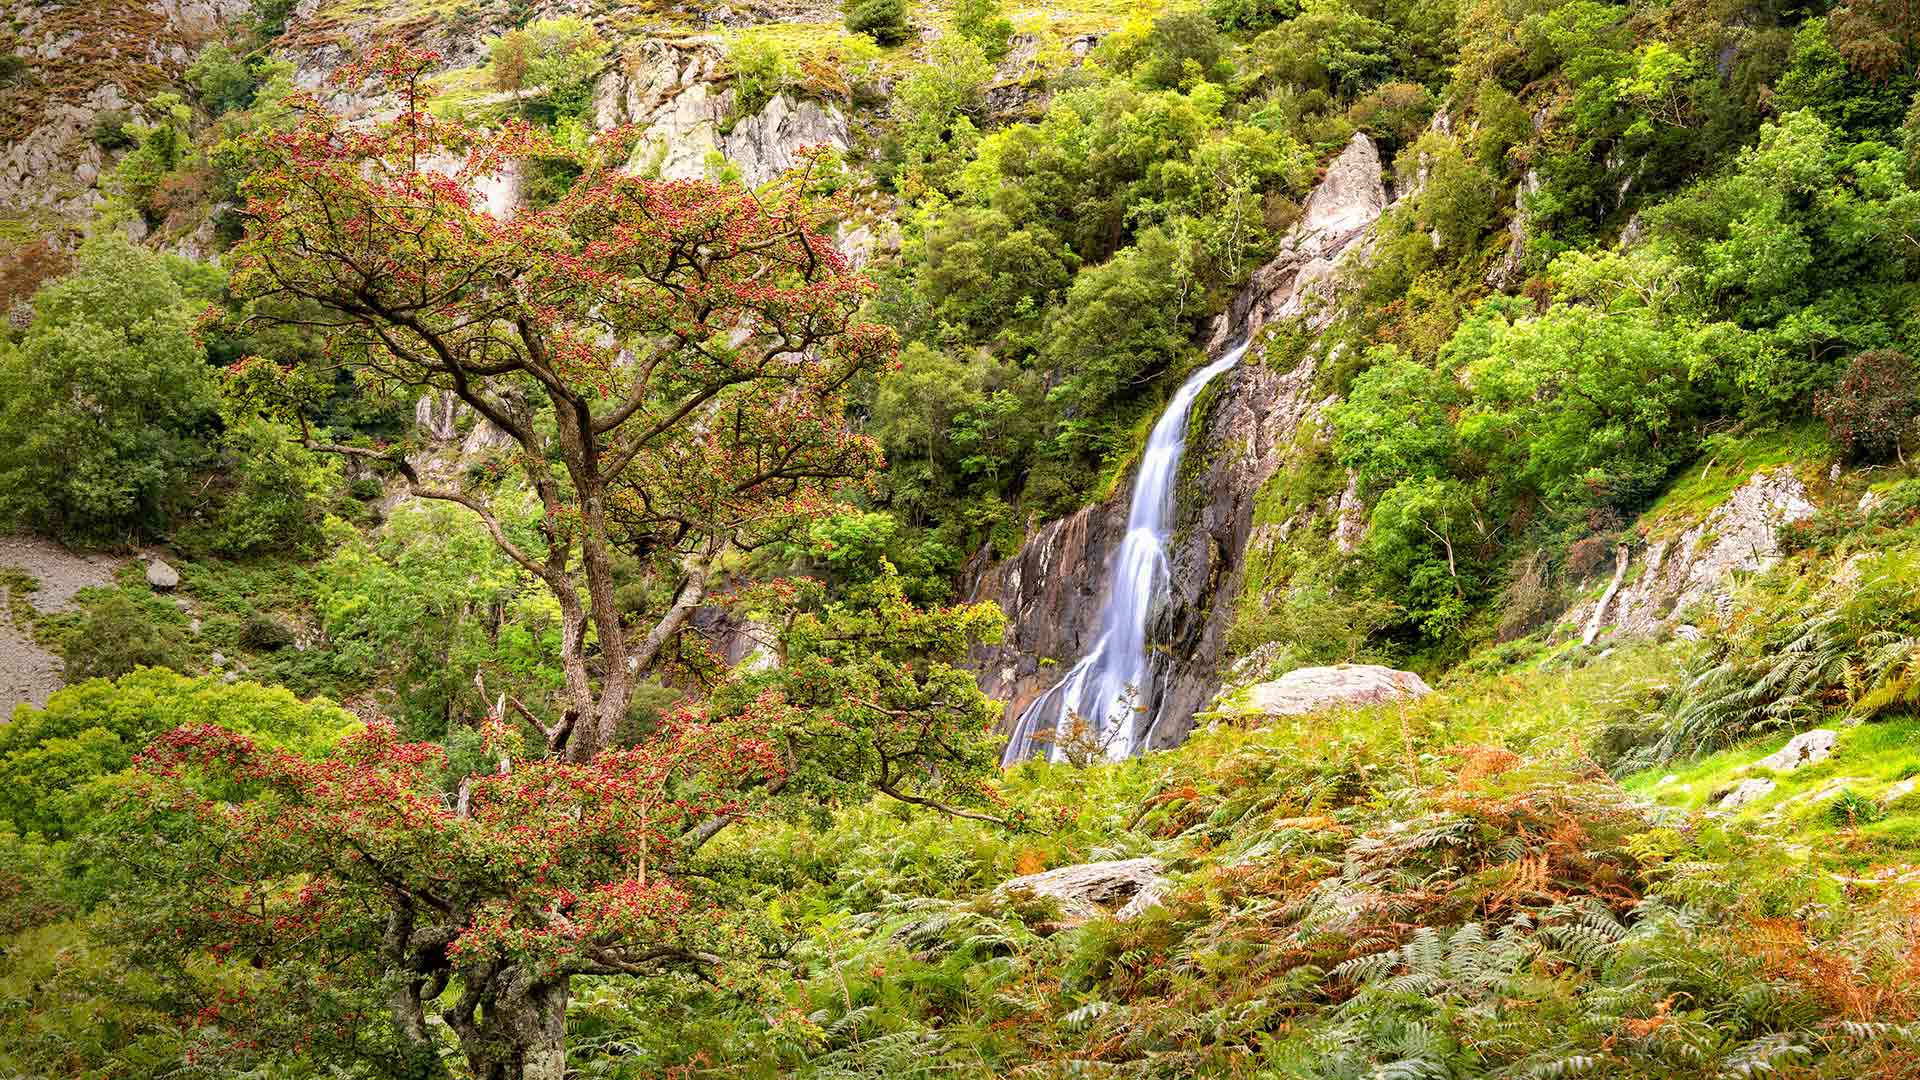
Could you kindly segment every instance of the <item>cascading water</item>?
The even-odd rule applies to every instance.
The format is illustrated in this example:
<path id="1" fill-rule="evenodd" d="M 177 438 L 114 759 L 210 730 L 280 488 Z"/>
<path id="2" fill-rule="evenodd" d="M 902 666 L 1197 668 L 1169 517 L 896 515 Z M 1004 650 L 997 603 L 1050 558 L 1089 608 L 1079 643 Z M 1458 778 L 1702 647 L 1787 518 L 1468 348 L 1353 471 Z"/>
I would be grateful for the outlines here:
<path id="1" fill-rule="evenodd" d="M 1007 766 L 1032 754 L 1043 744 L 1052 760 L 1062 759 L 1069 739 L 1084 740 L 1117 761 L 1145 747 L 1155 722 L 1147 713 L 1151 692 L 1146 636 L 1150 614 L 1169 578 L 1166 542 L 1172 525 L 1174 481 L 1184 454 L 1190 408 L 1195 398 L 1214 378 L 1236 365 L 1248 346 L 1241 344 L 1195 374 L 1181 387 L 1152 430 L 1132 491 L 1127 532 L 1112 566 L 1100 619 L 1101 635 L 1091 650 L 1058 684 L 1033 702 L 1017 721 L 1002 760 Z"/>

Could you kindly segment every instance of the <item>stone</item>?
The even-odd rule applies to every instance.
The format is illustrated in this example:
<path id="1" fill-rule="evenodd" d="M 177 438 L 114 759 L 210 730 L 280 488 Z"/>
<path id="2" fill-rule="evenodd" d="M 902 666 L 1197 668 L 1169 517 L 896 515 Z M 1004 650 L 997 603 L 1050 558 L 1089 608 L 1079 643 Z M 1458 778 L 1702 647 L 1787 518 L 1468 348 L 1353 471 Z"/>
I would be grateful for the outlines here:
<path id="1" fill-rule="evenodd" d="M 1762 778 L 1751 778 L 1743 781 L 1722 797 L 1716 805 L 1719 810 L 1728 812 L 1739 809 L 1772 793 L 1777 786 L 1773 780 Z"/>
<path id="2" fill-rule="evenodd" d="M 742 119 L 721 139 L 721 150 L 739 169 L 743 180 L 750 185 L 761 185 L 800 163 L 800 151 L 810 146 L 844 150 L 851 146 L 847 121 L 837 108 L 809 99 L 798 99 L 779 93 L 756 114 Z"/>
<path id="3" fill-rule="evenodd" d="M 1123 921 L 1136 917 L 1159 902 L 1166 883 L 1161 874 L 1161 864 L 1151 857 L 1071 865 L 1011 879 L 994 889 L 994 896 L 1004 899 L 1013 894 L 1024 893 L 1055 900 L 1059 903 L 1063 918 L 1071 925 L 1109 914 Z"/>
<path id="4" fill-rule="evenodd" d="M 1834 730 L 1821 728 L 1805 732 L 1795 736 L 1778 751 L 1754 763 L 1754 768 L 1762 768 L 1777 772 L 1791 772 L 1802 767 L 1819 763 L 1830 757 L 1837 745 L 1838 734 Z"/>
<path id="5" fill-rule="evenodd" d="M 1597 624 L 1621 634 L 1653 636 L 1668 624 L 1685 619 L 1689 609 L 1699 604 L 1723 611 L 1729 602 L 1729 587 L 1736 574 L 1765 571 L 1783 557 L 1777 538 L 1779 527 L 1812 518 L 1817 509 L 1790 465 L 1756 471 L 1722 503 L 1691 527 L 1654 541 L 1634 556 L 1642 568 L 1633 581 L 1622 586 Z M 1562 620 L 1576 626 L 1588 625 L 1598 603 L 1589 601 L 1570 610 Z"/>
<path id="6" fill-rule="evenodd" d="M 1909 777 L 1898 782 L 1886 790 L 1880 797 L 1878 801 L 1884 807 L 1891 807 L 1905 799 L 1920 787 L 1920 777 Z"/>
<path id="7" fill-rule="evenodd" d="M 180 574 L 162 559 L 155 557 L 148 563 L 145 573 L 145 578 L 151 587 L 163 591 L 175 589 L 180 583 Z"/>
<path id="8" fill-rule="evenodd" d="M 1255 684 L 1246 690 L 1242 711 L 1249 715 L 1282 716 L 1301 715 L 1341 705 L 1366 705 L 1415 699 L 1432 693 L 1431 687 L 1417 674 L 1377 665 L 1343 664 L 1323 667 L 1299 668 L 1271 681 Z"/>

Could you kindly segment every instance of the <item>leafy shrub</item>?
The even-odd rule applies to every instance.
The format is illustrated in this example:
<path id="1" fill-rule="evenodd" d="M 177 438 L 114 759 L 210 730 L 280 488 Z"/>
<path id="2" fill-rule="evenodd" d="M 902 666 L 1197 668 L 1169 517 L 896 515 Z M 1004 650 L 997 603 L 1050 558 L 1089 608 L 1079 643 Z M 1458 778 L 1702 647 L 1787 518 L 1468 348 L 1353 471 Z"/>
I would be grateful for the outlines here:
<path id="1" fill-rule="evenodd" d="M 800 76 L 799 70 L 777 39 L 767 34 L 748 32 L 730 36 L 727 43 L 726 65 L 734 80 L 730 119 L 735 120 L 757 114 L 778 94 L 796 84 Z"/>
<path id="2" fill-rule="evenodd" d="M 953 26 L 955 31 L 973 41 L 979 46 L 989 62 L 997 64 L 1007 56 L 1014 28 L 999 0 L 960 0 L 953 12 Z"/>
<path id="3" fill-rule="evenodd" d="M 335 461 L 312 452 L 295 440 L 294 433 L 281 425 L 254 418 L 238 419 L 222 436 L 223 456 L 228 467 L 229 484 L 204 519 L 179 534 L 182 546 L 231 557 L 275 553 L 295 558 L 311 557 L 321 543 L 321 525 L 340 472 Z"/>
<path id="4" fill-rule="evenodd" d="M 1905 354 L 1894 349 L 1864 351 L 1853 358 L 1832 391 L 1816 397 L 1816 414 L 1827 423 L 1831 438 L 1845 450 L 1849 458 L 1856 461 L 1882 461 L 1897 455 L 1902 437 L 1908 432 L 1920 410 L 1912 360 Z"/>
<path id="5" fill-rule="evenodd" d="M 583 120 L 591 106 L 593 84 L 605 66 L 612 47 L 588 21 L 572 15 L 538 20 L 523 28 L 512 30 L 488 42 L 489 79 L 497 89 L 512 91 L 539 88 L 545 93 L 528 104 L 544 119 L 555 123 Z"/>
<path id="6" fill-rule="evenodd" d="M 206 45 L 183 75 L 203 106 L 216 115 L 232 110 L 247 108 L 252 100 L 258 82 L 244 57 L 237 55 L 224 44 L 216 41 Z"/>
<path id="7" fill-rule="evenodd" d="M 1299 0 L 1208 0 L 1205 6 L 1206 15 L 1223 30 L 1262 30 L 1294 17 L 1300 12 Z"/>
<path id="8" fill-rule="evenodd" d="M 20 82 L 26 79 L 31 68 L 25 57 L 13 52 L 0 53 L 0 86 L 5 86 Z"/>
<path id="9" fill-rule="evenodd" d="M 79 618 L 62 634 L 59 646 L 68 682 L 97 678 L 115 679 L 141 667 L 180 668 L 187 662 L 187 618 L 173 605 L 150 595 L 141 595 L 121 589 L 102 590 L 83 602 Z"/>
<path id="10" fill-rule="evenodd" d="M 292 646 L 295 642 L 295 634 L 284 622 L 270 616 L 256 612 L 245 621 L 240 633 L 240 642 L 248 648 L 262 652 L 272 652 Z"/>
<path id="11" fill-rule="evenodd" d="M 89 130 L 89 138 L 101 149 L 109 152 L 135 146 L 136 140 L 126 129 L 133 121 L 131 114 L 121 109 L 109 109 L 96 114 Z"/>
<path id="12" fill-rule="evenodd" d="M 851 32 L 868 35 L 881 45 L 895 45 L 906 41 L 912 36 L 913 30 L 907 19 L 905 0 L 846 0 L 845 25 Z"/>

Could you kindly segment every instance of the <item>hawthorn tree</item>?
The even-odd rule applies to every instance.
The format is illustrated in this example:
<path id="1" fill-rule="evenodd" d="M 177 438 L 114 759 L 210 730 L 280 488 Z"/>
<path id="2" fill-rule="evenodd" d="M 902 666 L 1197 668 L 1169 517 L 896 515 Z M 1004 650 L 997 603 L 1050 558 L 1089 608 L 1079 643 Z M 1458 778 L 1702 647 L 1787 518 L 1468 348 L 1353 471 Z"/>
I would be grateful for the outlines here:
<path id="1" fill-rule="evenodd" d="M 350 124 L 310 98 L 293 98 L 294 123 L 251 138 L 255 170 L 244 184 L 246 231 L 233 253 L 232 289 L 244 320 L 321 326 L 334 356 L 380 392 L 448 391 L 511 438 L 517 470 L 544 510 L 535 535 L 512 535 L 484 483 L 431 483 L 407 460 L 406 447 L 332 443 L 312 424 L 319 388 L 257 357 L 235 366 L 232 389 L 300 427 L 312 447 L 357 457 L 405 476 L 415 496 L 460 504 L 479 517 L 503 552 L 550 590 L 560 605 L 565 691 L 546 734 L 550 749 L 582 762 L 609 745 L 633 694 L 702 601 L 721 558 L 822 507 L 842 484 L 868 479 L 880 461 L 876 444 L 847 426 L 841 393 L 851 380 L 892 360 L 897 344 L 891 330 L 855 318 L 869 285 L 816 229 L 833 206 L 810 197 L 805 169 L 759 192 L 701 181 L 652 181 L 621 171 L 631 131 L 604 132 L 578 160 L 579 180 L 551 206 L 495 217 L 474 189 L 527 159 L 576 156 L 521 123 L 487 131 L 428 113 L 426 73 L 438 57 L 390 42 L 335 76 L 389 91 L 399 110 L 389 119 Z M 615 554 L 624 551 L 671 583 L 671 600 L 642 624 L 628 625 L 615 595 Z"/>
<path id="2" fill-rule="evenodd" d="M 806 816 L 875 793 L 965 816 L 1008 821 L 994 789 L 999 708 L 956 663 L 1001 623 L 991 604 L 922 610 L 909 603 L 890 568 L 843 603 L 809 604 L 818 584 L 766 582 L 728 600 L 786 613 L 775 634 L 781 665 L 734 675 L 704 703 L 682 702 L 637 746 L 606 749 L 583 763 L 523 746 L 519 731 L 494 714 L 466 752 L 402 740 L 390 723 L 373 722 L 318 759 L 282 752 L 209 722 L 170 731 L 141 754 L 130 792 L 95 836 L 89 858 L 109 880 L 117 925 L 135 965 L 165 987 L 157 1005 L 185 1019 L 203 1054 L 240 1069 L 270 1069 L 290 1058 L 420 1080 L 444 1078 L 444 1031 L 480 1080 L 561 1080 L 565 1066 L 565 1015 L 575 975 L 706 982 L 743 991 L 771 976 L 781 928 L 757 920 L 753 877 L 732 860 L 701 855 L 726 825 L 754 815 Z"/>
<path id="3" fill-rule="evenodd" d="M 849 380 L 892 357 L 893 335 L 853 318 L 867 287 L 819 235 L 802 176 L 762 191 L 624 176 L 610 144 L 589 154 L 576 187 L 551 206 L 497 219 L 477 203 L 472 186 L 527 153 L 555 151 L 524 127 L 486 133 L 434 118 L 421 108 L 428 55 L 386 45 L 345 77 L 374 77 L 401 96 L 397 117 L 352 127 L 305 100 L 291 129 L 256 137 L 260 171 L 247 183 L 249 231 L 236 253 L 233 286 L 251 318 L 323 325 L 335 355 L 385 391 L 448 390 L 512 438 L 516 471 L 544 512 L 531 529 L 495 509 L 500 477 L 433 482 L 399 447 L 328 441 L 312 420 L 320 388 L 262 359 L 236 364 L 230 390 L 302 429 L 308 444 L 394 470 L 418 496 L 464 506 L 511 561 L 546 586 L 561 611 L 562 714 L 551 725 L 519 706 L 546 741 L 529 752 L 501 694 L 477 734 L 442 745 L 406 742 L 382 719 L 316 760 L 273 751 L 216 725 L 177 728 L 143 754 L 130 793 L 95 840 L 126 947 L 208 1052 L 266 1071 L 293 1059 L 422 1080 L 448 1076 L 449 1038 L 481 1080 L 562 1080 L 571 979 L 580 975 L 739 980 L 765 977 L 769 955 L 745 870 L 701 852 L 728 824 L 759 813 L 806 814 L 873 794 L 997 821 L 995 707 L 958 663 L 1001 625 L 991 604 L 922 610 L 907 601 L 891 566 L 837 604 L 802 582 L 711 589 L 726 555 L 780 537 L 878 464 L 874 443 L 848 430 L 839 395 Z M 679 640 L 695 606 L 737 604 L 771 631 L 783 664 L 721 674 L 706 700 L 685 699 L 631 745 L 614 745 L 636 685 Z M 673 601 L 631 626 L 615 593 L 614 558 L 622 552 L 672 582 Z"/>

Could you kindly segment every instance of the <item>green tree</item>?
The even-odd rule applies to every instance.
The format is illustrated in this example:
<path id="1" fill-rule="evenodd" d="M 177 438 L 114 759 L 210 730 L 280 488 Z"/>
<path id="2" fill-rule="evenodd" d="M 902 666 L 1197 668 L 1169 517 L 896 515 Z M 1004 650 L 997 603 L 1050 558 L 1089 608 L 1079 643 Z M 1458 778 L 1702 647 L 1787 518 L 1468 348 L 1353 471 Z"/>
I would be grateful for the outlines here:
<path id="1" fill-rule="evenodd" d="M 959 0 L 953 11 L 953 27 L 956 32 L 974 41 L 990 63 L 998 64 L 1007 56 L 1014 31 L 1013 24 L 999 0 Z"/>
<path id="2" fill-rule="evenodd" d="M 905 0 L 846 0 L 845 25 L 852 33 L 868 35 L 881 45 L 896 45 L 907 41 L 914 32 L 907 18 Z"/>
<path id="3" fill-rule="evenodd" d="M 83 243 L 73 273 L 43 288 L 34 300 L 34 319 L 20 343 L 0 350 L 0 518 L 61 537 L 89 540 L 125 539 L 158 532 L 176 505 L 189 472 L 206 458 L 205 434 L 214 416 L 217 389 L 193 329 L 199 279 L 181 260 L 144 251 L 111 232 Z"/>

